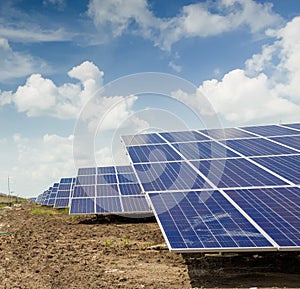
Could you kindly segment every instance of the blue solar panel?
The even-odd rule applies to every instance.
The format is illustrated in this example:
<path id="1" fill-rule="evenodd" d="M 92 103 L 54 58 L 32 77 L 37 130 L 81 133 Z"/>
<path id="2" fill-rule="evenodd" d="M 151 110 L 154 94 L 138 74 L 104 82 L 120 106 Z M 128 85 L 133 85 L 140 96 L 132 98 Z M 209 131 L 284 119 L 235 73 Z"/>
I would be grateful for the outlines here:
<path id="1" fill-rule="evenodd" d="M 296 149 L 300 151 L 300 135 L 296 136 L 292 136 L 282 137 L 272 137 L 271 139 L 275 141 L 288 146 L 292 148 Z"/>
<path id="2" fill-rule="evenodd" d="M 134 167 L 138 175 L 145 192 L 154 191 L 179 190 L 184 190 L 206 188 L 209 186 L 205 181 L 190 165 L 185 162 L 170 162 L 168 163 L 139 164 L 135 164 Z"/>
<path id="3" fill-rule="evenodd" d="M 98 197 L 103 196 L 118 196 L 119 194 L 119 192 L 117 184 L 111 184 L 109 185 L 97 185 L 97 195 Z"/>
<path id="4" fill-rule="evenodd" d="M 53 206 L 54 205 L 57 194 L 57 191 L 59 183 L 55 183 L 52 188 L 51 193 L 49 195 L 48 201 L 47 205 L 49 206 Z"/>
<path id="5" fill-rule="evenodd" d="M 73 194 L 72 198 L 92 197 L 95 197 L 95 187 L 94 185 L 90 185 L 80 186 L 75 185 L 74 188 Z"/>
<path id="6" fill-rule="evenodd" d="M 165 144 L 160 145 L 138 146 L 136 146 L 128 147 L 128 151 L 133 162 L 136 163 L 153 162 L 166 161 L 179 160 L 181 159 L 180 155 L 173 150 L 173 148 L 166 144 Z"/>
<path id="7" fill-rule="evenodd" d="M 78 176 L 81 175 L 95 175 L 96 171 L 96 168 L 92 167 L 90 168 L 79 168 L 78 171 Z"/>
<path id="8" fill-rule="evenodd" d="M 223 129 L 214 129 L 204 130 L 200 130 L 200 132 L 209 136 L 210 138 L 218 140 L 229 139 L 249 138 L 253 137 L 253 135 L 247 132 L 240 130 L 236 128 L 225 128 Z"/>
<path id="9" fill-rule="evenodd" d="M 96 209 L 94 213 L 98 214 L 101 213 L 117 213 L 122 212 L 121 202 L 119 197 L 109 197 L 105 198 L 96 198 Z"/>
<path id="10" fill-rule="evenodd" d="M 268 239 L 256 228 L 218 191 L 211 191 L 208 199 L 207 192 L 192 192 L 185 193 L 181 192 L 169 193 L 147 193 L 156 217 L 161 227 L 170 250 L 179 252 L 192 251 L 236 251 L 240 250 L 244 251 L 261 249 L 268 250 L 273 250 L 275 249 Z"/>
<path id="11" fill-rule="evenodd" d="M 138 182 L 132 166 L 111 166 L 109 167 L 102 167 L 94 168 L 95 175 L 84 175 L 83 171 L 88 173 L 92 170 L 87 171 L 81 170 L 82 174 L 77 176 L 76 183 L 73 190 L 73 194 L 70 201 L 70 214 L 96 214 L 119 213 L 145 213 L 149 214 L 150 210 L 149 206 L 146 207 L 144 203 L 146 200 L 144 195 L 141 199 L 142 189 Z M 138 208 L 138 212 L 134 212 L 134 208 Z M 80 208 L 80 202 L 85 209 Z M 134 203 L 130 205 L 130 200 Z M 142 211 L 144 207 L 146 211 Z"/>
<path id="12" fill-rule="evenodd" d="M 123 210 L 124 212 L 133 213 L 137 213 L 150 212 L 150 208 L 145 196 L 146 195 L 141 195 L 137 196 L 133 196 L 123 197 L 122 200 Z"/>
<path id="13" fill-rule="evenodd" d="M 98 167 L 97 170 L 97 174 L 101 175 L 102 174 L 115 174 L 116 171 L 114 166 L 110 166 L 108 167 Z"/>
<path id="14" fill-rule="evenodd" d="M 61 197 L 59 198 L 57 198 L 55 202 L 55 208 L 65 208 L 69 207 L 70 198 L 68 197 L 65 198 Z"/>
<path id="15" fill-rule="evenodd" d="M 70 214 L 94 214 L 95 212 L 95 199 L 93 198 L 77 198 L 79 199 L 73 198 L 71 203 L 70 204 Z"/>
<path id="16" fill-rule="evenodd" d="M 245 156 L 259 156 L 287 154 L 294 154 L 298 152 L 294 150 L 293 150 L 270 141 L 265 139 L 257 138 L 258 139 L 253 139 L 231 140 L 227 140 L 225 145 L 231 148 Z"/>
<path id="17" fill-rule="evenodd" d="M 58 188 L 57 193 L 55 200 L 54 207 L 57 208 L 64 208 L 69 207 L 69 203 L 71 195 L 72 195 L 73 189 L 74 183 L 75 185 L 76 178 L 62 178 L 60 181 Z"/>
<path id="18" fill-rule="evenodd" d="M 169 142 L 177 142 L 196 141 L 202 141 L 209 140 L 209 138 L 195 131 L 183 131 L 179 132 L 163 132 L 159 134 Z"/>
<path id="19" fill-rule="evenodd" d="M 255 158 L 254 160 L 258 163 L 269 169 L 288 180 L 294 184 L 296 185 L 300 185 L 300 155 L 295 155 L 291 156 L 285 156 L 263 157 Z"/>
<path id="20" fill-rule="evenodd" d="M 219 188 L 242 187 L 270 186 L 287 185 L 287 183 L 263 169 L 259 167 L 245 159 L 240 158 L 238 159 L 228 159 L 225 161 L 218 160 L 204 161 L 192 161 L 191 163 L 209 179 L 215 186 Z"/>
<path id="21" fill-rule="evenodd" d="M 273 188 L 226 191 L 227 194 L 272 238 L 280 247 L 280 249 L 285 249 L 285 247 L 293 247 L 297 246 L 300 247 L 300 240 L 299 236 L 300 228 L 300 188 L 296 187 L 291 188 Z"/>
<path id="22" fill-rule="evenodd" d="M 116 169 L 118 174 L 133 174 L 134 172 L 133 167 L 128 165 L 124 165 L 126 166 L 117 166 Z"/>
<path id="23" fill-rule="evenodd" d="M 132 173 L 133 174 L 118 174 L 117 176 L 119 184 L 120 183 L 137 183 L 138 181 L 136 175 Z"/>
<path id="24" fill-rule="evenodd" d="M 76 181 L 76 185 L 88 185 L 95 184 L 96 178 L 95 180 L 95 175 L 80 175 L 82 176 L 77 176 Z"/>
<path id="25" fill-rule="evenodd" d="M 150 144 L 165 143 L 165 142 L 160 136 L 155 133 L 151 133 L 149 134 L 131 135 L 122 136 L 123 141 L 126 146 L 141 145 L 146 144 Z"/>
<path id="26" fill-rule="evenodd" d="M 126 184 L 119 184 L 119 187 L 121 195 L 138 195 L 142 193 L 140 185 L 137 183 L 130 183 Z"/>
<path id="27" fill-rule="evenodd" d="M 97 184 L 104 184 L 117 183 L 117 179 L 116 175 L 97 175 Z"/>
<path id="28" fill-rule="evenodd" d="M 284 126 L 295 129 L 300 130 L 300 123 L 294 123 L 292 124 L 286 124 L 282 125 Z"/>
<path id="29" fill-rule="evenodd" d="M 242 129 L 256 134 L 262 136 L 266 136 L 270 137 L 272 136 L 289 135 L 298 134 L 298 132 L 294 130 L 287 128 L 279 126 L 273 125 L 267 125 L 265 126 L 258 126 L 246 127 L 242 127 Z"/>
<path id="30" fill-rule="evenodd" d="M 174 143 L 173 146 L 182 154 L 185 159 L 189 160 L 206 159 L 223 158 L 227 158 L 238 157 L 238 155 L 233 152 L 232 151 L 227 149 L 222 145 L 218 143 L 210 141 L 211 142 L 196 142 L 178 143 Z"/>

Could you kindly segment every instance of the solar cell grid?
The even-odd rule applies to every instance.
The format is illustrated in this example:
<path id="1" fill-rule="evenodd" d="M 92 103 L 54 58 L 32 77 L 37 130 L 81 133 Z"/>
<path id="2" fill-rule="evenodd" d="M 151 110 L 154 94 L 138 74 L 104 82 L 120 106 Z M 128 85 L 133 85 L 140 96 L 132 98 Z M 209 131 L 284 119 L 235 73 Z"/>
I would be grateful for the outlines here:
<path id="1" fill-rule="evenodd" d="M 96 168 L 92 167 L 88 168 L 79 168 L 78 171 L 78 176 L 83 175 L 95 175 L 96 171 Z"/>
<path id="2" fill-rule="evenodd" d="M 176 132 L 164 132 L 158 133 L 169 142 L 171 143 L 176 142 L 185 142 L 190 141 L 188 142 L 198 141 L 202 141 L 209 140 L 209 138 L 195 131 L 180 131 Z"/>
<path id="3" fill-rule="evenodd" d="M 149 133 L 151 134 L 146 134 L 130 135 L 122 136 L 122 139 L 125 145 L 128 146 L 139 145 L 148 144 L 152 144 L 165 143 L 165 142 L 158 134 L 154 133 Z"/>
<path id="4" fill-rule="evenodd" d="M 70 199 L 73 189 L 74 183 L 75 185 L 76 178 L 62 178 L 60 181 L 58 188 L 57 194 L 55 199 L 54 206 L 56 208 L 64 208 L 69 207 L 69 203 Z"/>
<path id="5" fill-rule="evenodd" d="M 285 124 L 282 126 L 295 129 L 300 130 L 300 123 L 294 123 L 292 124 Z"/>
<path id="6" fill-rule="evenodd" d="M 275 141 L 290 147 L 296 149 L 300 152 L 300 135 L 295 135 L 297 136 L 280 137 L 273 137 L 269 139 L 271 139 Z"/>
<path id="7" fill-rule="evenodd" d="M 166 144 L 165 144 L 160 145 L 140 146 L 135 146 L 129 147 L 127 148 L 131 158 L 134 163 L 155 162 L 166 161 L 179 160 L 181 159 L 180 155 L 173 150 L 170 146 Z"/>
<path id="8" fill-rule="evenodd" d="M 114 166 L 110 166 L 108 167 L 97 167 L 97 174 L 101 175 L 102 174 L 106 174 L 104 175 L 111 174 L 115 174 L 116 171 Z"/>
<path id="9" fill-rule="evenodd" d="M 224 128 L 222 129 L 216 129 L 202 130 L 198 130 L 202 133 L 209 136 L 211 138 L 216 140 L 233 139 L 245 138 L 249 138 L 253 137 L 253 134 L 240 130 L 237 128 Z"/>
<path id="10" fill-rule="evenodd" d="M 187 193 L 180 192 L 168 193 L 149 193 L 147 194 L 154 209 L 156 216 L 165 235 L 166 240 L 171 251 L 217 251 L 256 250 L 263 247 L 266 250 L 274 250 L 273 245 L 234 207 L 217 191 L 212 191 L 209 199 L 203 201 L 201 197 L 202 192 L 196 192 L 192 191 Z"/>
<path id="11" fill-rule="evenodd" d="M 117 179 L 116 175 L 97 175 L 97 184 L 104 184 L 117 183 Z"/>
<path id="12" fill-rule="evenodd" d="M 283 249 L 286 249 L 283 247 L 291 247 L 300 246 L 299 230 L 300 220 L 299 212 L 300 210 L 300 188 L 296 187 L 292 188 L 272 188 L 225 191 L 256 223 L 263 228 L 270 237 Z"/>
<path id="13" fill-rule="evenodd" d="M 143 195 L 139 195 L 141 196 L 130 196 L 121 198 L 124 212 L 132 213 L 141 212 L 141 213 L 145 212 L 149 212 L 151 211 L 148 203 L 145 196 Z"/>
<path id="14" fill-rule="evenodd" d="M 192 161 L 191 163 L 209 179 L 216 187 L 220 188 L 241 187 L 272 186 L 287 185 L 287 183 L 263 169 L 243 158 L 236 159 L 228 159 L 225 161 L 220 160 L 200 161 Z"/>
<path id="15" fill-rule="evenodd" d="M 82 176 L 78 176 L 76 179 L 76 185 L 90 185 L 95 184 L 96 178 L 95 180 L 95 175 L 84 175 Z"/>
<path id="16" fill-rule="evenodd" d="M 134 171 L 131 165 L 128 165 L 124 166 L 116 166 L 116 170 L 118 174 L 133 174 L 134 172 Z"/>
<path id="17" fill-rule="evenodd" d="M 141 196 L 142 191 L 140 186 L 137 182 L 137 179 L 131 166 L 111 166 L 109 167 L 99 167 L 93 170 L 99 174 L 89 175 L 81 175 L 77 176 L 70 205 L 70 214 L 96 214 L 119 213 L 135 213 L 133 208 L 138 208 L 138 213 L 149 213 L 150 210 L 148 205 L 146 212 L 144 211 L 146 198 L 132 198 L 134 197 Z M 86 209 L 79 208 L 81 201 Z M 126 203 L 126 207 L 123 205 L 123 198 L 127 198 L 124 203 Z M 135 202 L 130 206 L 129 201 Z"/>
<path id="18" fill-rule="evenodd" d="M 256 162 L 265 167 L 271 170 L 277 174 L 283 177 L 291 182 L 295 185 L 300 185 L 300 155 L 293 155 L 291 156 L 283 156 L 263 157 L 259 157 L 254 159 L 255 161 Z"/>
<path id="19" fill-rule="evenodd" d="M 137 183 L 138 181 L 136 175 L 133 173 L 129 174 L 118 174 L 117 177 L 119 183 Z"/>
<path id="20" fill-rule="evenodd" d="M 293 135 L 298 133 L 294 130 L 288 128 L 275 125 L 267 125 L 265 126 L 260 126 L 244 127 L 240 128 L 246 131 L 251 132 L 258 135 L 268 137 L 272 136 L 289 135 Z"/>
<path id="21" fill-rule="evenodd" d="M 202 188 L 206 188 L 209 186 L 205 181 L 190 165 L 185 162 L 171 162 L 169 163 L 164 163 L 142 164 L 135 164 L 134 167 L 139 177 L 141 184 L 145 192 L 152 191 L 180 190 L 198 189 Z"/>
<path id="22" fill-rule="evenodd" d="M 298 152 L 294 150 L 281 145 L 262 138 L 256 138 L 258 139 L 227 140 L 225 145 L 231 148 L 245 156 L 258 156 L 289 154 L 294 154 Z"/>
<path id="23" fill-rule="evenodd" d="M 208 159 L 223 158 L 227 158 L 238 157 L 238 155 L 232 151 L 228 149 L 222 145 L 216 142 L 210 141 L 209 142 L 205 141 L 206 142 L 195 142 L 177 143 L 173 143 L 172 146 L 173 146 L 182 154 L 185 159 L 189 160 Z"/>

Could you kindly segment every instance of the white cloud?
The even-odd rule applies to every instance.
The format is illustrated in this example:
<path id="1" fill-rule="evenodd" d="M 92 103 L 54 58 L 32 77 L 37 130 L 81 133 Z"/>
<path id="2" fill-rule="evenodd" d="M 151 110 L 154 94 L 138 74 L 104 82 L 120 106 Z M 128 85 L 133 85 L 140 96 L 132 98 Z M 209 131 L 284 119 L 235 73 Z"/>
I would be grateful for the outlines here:
<path id="1" fill-rule="evenodd" d="M 172 61 L 169 62 L 169 67 L 170 67 L 175 71 L 178 73 L 181 72 L 182 68 L 181 66 L 176 64 Z"/>
<path id="2" fill-rule="evenodd" d="M 44 62 L 29 55 L 12 50 L 7 39 L 0 37 L 0 81 L 5 81 L 9 79 L 20 78 L 18 77 L 23 77 L 30 74 L 39 69 L 45 68 L 46 66 Z"/>
<path id="3" fill-rule="evenodd" d="M 255 55 L 246 62 L 246 70 L 236 69 L 229 72 L 219 81 L 215 79 L 204 81 L 199 87 L 196 94 L 192 95 L 188 95 L 183 92 L 178 92 L 174 93 L 174 97 L 179 98 L 198 110 L 199 114 L 208 115 L 219 114 L 225 122 L 231 125 L 235 125 L 264 122 L 277 122 L 282 121 L 286 122 L 299 121 L 300 113 L 300 89 L 298 84 L 300 77 L 300 43 L 298 31 L 300 30 L 300 17 L 296 17 L 283 28 L 277 31 L 273 30 L 268 32 L 277 38 L 273 44 L 263 47 L 261 53 Z M 210 102 L 211 106 L 207 104 Z"/>
<path id="4" fill-rule="evenodd" d="M 67 32 L 62 28 L 54 30 L 44 30 L 39 27 L 30 28 L 30 29 L 26 28 L 6 27 L 0 25 L 0 35 L 5 38 L 12 42 L 19 42 L 28 43 L 43 42 L 64 41 L 68 41 L 72 39 L 75 35 L 75 34 Z"/>
<path id="5" fill-rule="evenodd" d="M 29 77 L 24 85 L 18 87 L 15 93 L 9 92 L 1 92 L 0 95 L 1 104 L 12 102 L 14 103 L 19 112 L 25 112 L 29 117 L 46 115 L 62 119 L 69 119 L 76 118 L 79 114 L 81 110 L 87 102 L 103 84 L 103 72 L 101 71 L 91 62 L 86 61 L 70 70 L 68 74 L 71 77 L 79 80 L 80 82 L 75 84 L 71 83 L 66 83 L 58 87 L 52 80 L 43 77 L 39 74 L 33 74 Z"/>
<path id="6" fill-rule="evenodd" d="M 53 135 L 46 134 L 42 138 L 36 139 L 31 138 L 29 139 L 20 134 L 15 134 L 7 145 L 15 148 L 15 159 L 11 159 L 10 163 L 1 163 L 0 168 L 1 176 L 6 176 L 6 179 L 1 179 L 0 181 L 1 185 L 0 190 L 6 191 L 7 183 L 7 176 L 9 175 L 11 179 L 11 189 L 17 193 L 27 197 L 31 196 L 35 196 L 41 193 L 55 182 L 59 181 L 63 177 L 70 177 L 75 176 L 76 172 L 73 160 L 73 135 L 65 137 L 53 134 Z"/>
<path id="7" fill-rule="evenodd" d="M 251 0 L 220 0 L 213 2 L 200 3 L 183 6 L 179 14 L 171 18 L 158 18 L 152 12 L 146 0 L 132 0 L 128 1 L 122 0 L 91 0 L 89 4 L 88 15 L 92 18 L 95 25 L 102 33 L 108 29 L 114 37 L 119 36 L 130 31 L 153 41 L 156 45 L 165 50 L 170 50 L 172 45 L 183 38 L 192 37 L 204 37 L 216 35 L 243 27 L 248 27 L 251 33 L 256 33 L 281 22 L 281 17 L 272 11 L 272 7 L 270 3 L 261 4 Z"/>

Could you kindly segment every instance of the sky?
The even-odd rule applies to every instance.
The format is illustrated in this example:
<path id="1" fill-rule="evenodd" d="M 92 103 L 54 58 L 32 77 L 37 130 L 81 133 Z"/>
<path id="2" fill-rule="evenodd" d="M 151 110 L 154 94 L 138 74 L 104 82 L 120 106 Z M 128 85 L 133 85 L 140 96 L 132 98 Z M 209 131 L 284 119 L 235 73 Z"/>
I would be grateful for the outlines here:
<path id="1" fill-rule="evenodd" d="M 162 1 L 154 0 L 11 0 L 0 2 L 0 192 L 8 193 L 8 179 L 12 193 L 24 197 L 37 196 L 62 177 L 75 177 L 78 167 L 126 164 L 130 161 L 120 140 L 121 135 L 153 131 L 195 129 L 300 122 L 300 2 L 295 0 L 185 0 Z"/>

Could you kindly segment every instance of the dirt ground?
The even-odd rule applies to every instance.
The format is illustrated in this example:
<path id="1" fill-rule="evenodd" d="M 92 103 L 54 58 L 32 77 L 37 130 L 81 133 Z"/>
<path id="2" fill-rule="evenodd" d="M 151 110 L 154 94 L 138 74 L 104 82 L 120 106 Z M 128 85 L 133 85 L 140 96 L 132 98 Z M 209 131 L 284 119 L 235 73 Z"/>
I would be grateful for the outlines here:
<path id="1" fill-rule="evenodd" d="M 97 218 L 90 216 L 71 217 L 66 212 L 38 206 L 30 202 L 16 207 L 0 209 L 0 288 L 37 288 L 41 289 L 46 288 L 126 288 L 134 289 L 143 288 L 156 289 L 169 288 L 175 289 L 202 288 L 300 288 L 300 259 L 297 253 L 240 254 L 222 255 L 217 254 L 203 255 L 186 255 L 171 253 L 162 246 L 156 246 L 164 243 L 160 229 L 153 218 L 144 219 L 136 219 L 113 216 Z"/>

